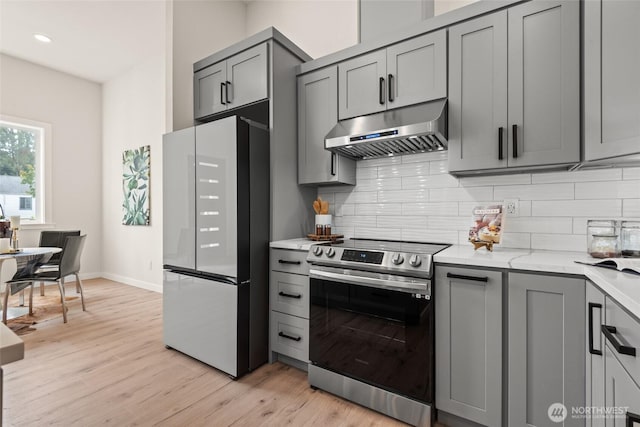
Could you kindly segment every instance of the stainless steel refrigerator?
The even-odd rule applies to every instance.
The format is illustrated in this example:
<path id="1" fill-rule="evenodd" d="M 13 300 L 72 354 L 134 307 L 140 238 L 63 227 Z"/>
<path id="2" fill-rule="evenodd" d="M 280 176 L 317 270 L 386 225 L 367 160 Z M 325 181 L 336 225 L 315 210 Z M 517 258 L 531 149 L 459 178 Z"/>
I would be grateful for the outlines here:
<path id="1" fill-rule="evenodd" d="M 163 332 L 165 345 L 202 361 L 234 377 L 238 377 L 266 362 L 268 358 L 268 248 L 270 224 L 269 190 L 269 134 L 264 126 L 237 116 L 229 117 L 164 135 L 163 142 L 163 255 L 164 271 L 163 294 Z"/>

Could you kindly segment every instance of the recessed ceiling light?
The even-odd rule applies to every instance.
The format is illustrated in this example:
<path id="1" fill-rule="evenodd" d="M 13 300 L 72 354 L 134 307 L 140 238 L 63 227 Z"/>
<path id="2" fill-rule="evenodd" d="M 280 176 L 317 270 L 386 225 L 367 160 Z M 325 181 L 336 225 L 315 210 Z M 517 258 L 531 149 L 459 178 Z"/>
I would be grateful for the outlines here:
<path id="1" fill-rule="evenodd" d="M 50 37 L 46 36 L 47 35 L 36 33 L 38 34 L 34 34 L 34 38 L 39 41 L 45 43 L 49 43 L 52 41 Z"/>

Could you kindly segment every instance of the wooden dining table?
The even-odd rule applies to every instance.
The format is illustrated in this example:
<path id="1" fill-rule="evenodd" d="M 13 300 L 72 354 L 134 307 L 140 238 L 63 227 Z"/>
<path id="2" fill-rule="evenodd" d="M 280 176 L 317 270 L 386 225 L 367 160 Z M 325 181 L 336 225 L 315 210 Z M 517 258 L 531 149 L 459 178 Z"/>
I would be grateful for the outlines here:
<path id="1" fill-rule="evenodd" d="M 36 247 L 32 248 L 21 248 L 18 252 L 10 253 L 0 253 L 0 273 L 2 270 L 4 261 L 15 258 L 17 266 L 17 271 L 11 280 L 19 280 L 20 278 L 32 276 L 38 269 L 50 259 L 53 254 L 61 252 L 63 249 L 56 247 Z M 24 306 L 24 295 L 21 294 L 20 301 L 20 307 L 11 309 L 7 308 L 7 319 L 18 317 L 28 313 L 28 308 Z M 30 285 L 31 282 L 16 282 L 9 285 L 8 291 L 13 295 L 23 290 Z"/>

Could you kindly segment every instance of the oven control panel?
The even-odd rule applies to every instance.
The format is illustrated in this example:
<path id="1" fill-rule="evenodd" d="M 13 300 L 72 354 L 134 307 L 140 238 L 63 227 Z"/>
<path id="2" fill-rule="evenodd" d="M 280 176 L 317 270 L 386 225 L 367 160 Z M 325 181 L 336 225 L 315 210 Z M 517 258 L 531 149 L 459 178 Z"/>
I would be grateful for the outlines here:
<path id="1" fill-rule="evenodd" d="M 344 249 L 342 255 L 340 259 L 343 261 L 359 262 L 363 263 L 376 264 L 380 265 L 383 262 L 384 252 L 379 252 L 358 250 Z"/>

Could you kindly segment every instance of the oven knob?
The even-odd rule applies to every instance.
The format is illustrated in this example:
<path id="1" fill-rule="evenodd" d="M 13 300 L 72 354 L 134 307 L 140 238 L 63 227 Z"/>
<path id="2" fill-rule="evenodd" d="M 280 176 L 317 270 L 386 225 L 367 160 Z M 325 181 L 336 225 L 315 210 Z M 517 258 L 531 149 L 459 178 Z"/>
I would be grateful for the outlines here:
<path id="1" fill-rule="evenodd" d="M 420 256 L 416 255 L 411 255 L 410 259 L 409 260 L 409 264 L 414 267 L 418 267 L 420 266 L 422 261 L 421 260 Z"/>
<path id="2" fill-rule="evenodd" d="M 323 252 L 323 248 L 319 246 L 314 246 L 312 253 L 316 256 L 321 256 Z"/>
<path id="3" fill-rule="evenodd" d="M 399 265 L 403 263 L 404 261 L 404 260 L 403 256 L 399 253 L 394 253 L 391 260 L 394 265 Z"/>
<path id="4" fill-rule="evenodd" d="M 334 256 L 335 255 L 335 251 L 334 248 L 330 247 L 328 248 L 327 248 L 325 252 L 328 257 L 330 258 Z"/>

